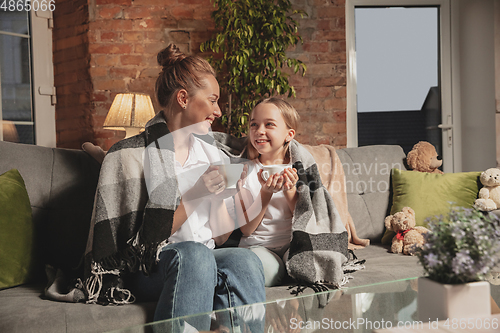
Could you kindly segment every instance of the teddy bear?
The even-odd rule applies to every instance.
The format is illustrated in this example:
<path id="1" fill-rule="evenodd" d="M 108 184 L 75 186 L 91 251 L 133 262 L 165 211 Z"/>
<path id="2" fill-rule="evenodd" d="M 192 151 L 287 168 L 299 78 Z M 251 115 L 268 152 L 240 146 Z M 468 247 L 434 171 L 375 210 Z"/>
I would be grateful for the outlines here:
<path id="1" fill-rule="evenodd" d="M 434 146 L 428 142 L 424 141 L 421 141 L 414 145 L 412 149 L 407 155 L 407 162 L 411 169 L 415 171 L 443 174 L 443 172 L 438 169 L 443 163 L 442 159 L 439 157 Z"/>
<path id="2" fill-rule="evenodd" d="M 423 235 L 429 231 L 427 228 L 419 226 L 415 226 L 416 223 L 415 218 L 415 213 L 413 209 L 409 207 L 404 207 L 401 211 L 389 216 L 385 217 L 385 227 L 389 230 L 396 232 L 396 235 L 392 238 L 391 252 L 396 253 L 401 253 L 410 255 L 414 255 L 417 248 L 421 247 L 424 243 L 424 237 Z"/>
<path id="3" fill-rule="evenodd" d="M 489 168 L 481 173 L 480 180 L 483 185 L 479 192 L 478 197 L 475 202 L 475 207 L 480 210 L 485 211 L 491 211 L 500 208 L 500 169 L 496 168 Z"/>

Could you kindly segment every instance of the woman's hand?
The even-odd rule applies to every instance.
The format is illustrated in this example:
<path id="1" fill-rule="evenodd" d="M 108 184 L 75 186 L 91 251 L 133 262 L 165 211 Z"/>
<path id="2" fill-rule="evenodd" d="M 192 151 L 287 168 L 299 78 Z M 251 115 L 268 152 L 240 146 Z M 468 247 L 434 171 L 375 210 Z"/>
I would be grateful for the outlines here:
<path id="1" fill-rule="evenodd" d="M 218 172 L 219 168 L 218 166 L 211 165 L 205 172 L 201 177 L 202 181 L 203 181 L 206 188 L 209 192 L 216 195 L 222 193 L 226 186 L 225 180 L 222 174 Z"/>
<path id="2" fill-rule="evenodd" d="M 263 170 L 261 169 L 258 173 L 258 179 L 262 187 L 262 191 L 263 191 L 270 194 L 275 193 L 276 193 L 282 190 L 284 181 L 284 176 L 277 173 L 273 175 L 270 175 L 266 182 L 262 177 L 262 174 Z"/>

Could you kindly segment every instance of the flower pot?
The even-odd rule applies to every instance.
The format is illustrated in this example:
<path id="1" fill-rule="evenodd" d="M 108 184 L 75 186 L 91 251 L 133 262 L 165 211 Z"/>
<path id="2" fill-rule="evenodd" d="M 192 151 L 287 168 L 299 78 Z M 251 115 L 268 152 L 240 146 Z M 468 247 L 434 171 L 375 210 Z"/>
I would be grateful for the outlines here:
<path id="1" fill-rule="evenodd" d="M 457 318 L 468 318 L 480 316 L 487 316 L 491 315 L 490 291 L 490 284 L 486 281 L 475 282 L 462 284 L 445 284 L 439 283 L 424 277 L 418 278 L 418 309 L 419 319 L 424 322 Z"/>

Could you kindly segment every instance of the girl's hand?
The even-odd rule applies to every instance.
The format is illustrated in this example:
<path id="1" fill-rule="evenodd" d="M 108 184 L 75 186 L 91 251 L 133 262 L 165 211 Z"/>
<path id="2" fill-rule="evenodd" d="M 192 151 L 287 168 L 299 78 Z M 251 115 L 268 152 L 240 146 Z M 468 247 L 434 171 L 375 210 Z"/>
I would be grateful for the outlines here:
<path id="1" fill-rule="evenodd" d="M 290 190 L 294 188 L 299 178 L 297 174 L 297 170 L 294 168 L 286 168 L 284 171 L 283 175 L 284 177 L 284 181 L 283 190 L 286 191 Z"/>
<path id="2" fill-rule="evenodd" d="M 284 181 L 284 177 L 278 173 L 275 174 L 270 176 L 266 181 L 262 178 L 262 174 L 263 170 L 261 169 L 258 173 L 258 178 L 264 192 L 271 193 L 276 193 L 282 190 Z"/>
<path id="3" fill-rule="evenodd" d="M 236 185 L 238 193 L 240 191 L 242 187 L 246 180 L 248 173 L 248 164 L 245 164 L 239 180 L 237 181 L 237 185 Z"/>

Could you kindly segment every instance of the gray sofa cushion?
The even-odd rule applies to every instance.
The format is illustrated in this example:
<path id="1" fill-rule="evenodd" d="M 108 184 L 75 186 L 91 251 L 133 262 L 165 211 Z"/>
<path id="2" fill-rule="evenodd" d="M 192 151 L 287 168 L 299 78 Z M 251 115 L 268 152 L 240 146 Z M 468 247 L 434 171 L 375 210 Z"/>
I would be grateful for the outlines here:
<path id="1" fill-rule="evenodd" d="M 152 321 L 156 302 L 140 303 L 123 306 L 111 306 L 91 305 L 80 303 L 69 303 L 49 301 L 39 297 L 45 285 L 26 285 L 1 291 L 0 308 L 0 332 L 18 333 L 33 332 L 61 333 L 72 332 L 72 333 L 105 332 L 131 326 L 136 326 Z"/>
<path id="2" fill-rule="evenodd" d="M 5 142 L 0 142 L 0 174 L 14 168 L 18 169 L 25 182 L 32 209 L 35 234 L 35 250 L 36 260 L 39 264 L 37 275 L 40 281 L 45 281 L 44 264 L 50 264 L 64 268 L 74 268 L 79 262 L 85 249 L 90 223 L 95 191 L 99 174 L 100 166 L 93 158 L 83 151 L 64 149 L 58 149 Z"/>
<path id="3" fill-rule="evenodd" d="M 362 238 L 368 238 L 373 242 L 380 242 L 384 232 L 384 220 L 390 209 L 390 201 L 392 189 L 390 181 L 390 173 L 392 168 L 406 169 L 404 161 L 406 155 L 400 146 L 390 145 L 373 146 L 341 149 L 337 153 L 342 163 L 346 179 L 346 188 L 349 212 L 355 224 L 358 236 Z"/>

